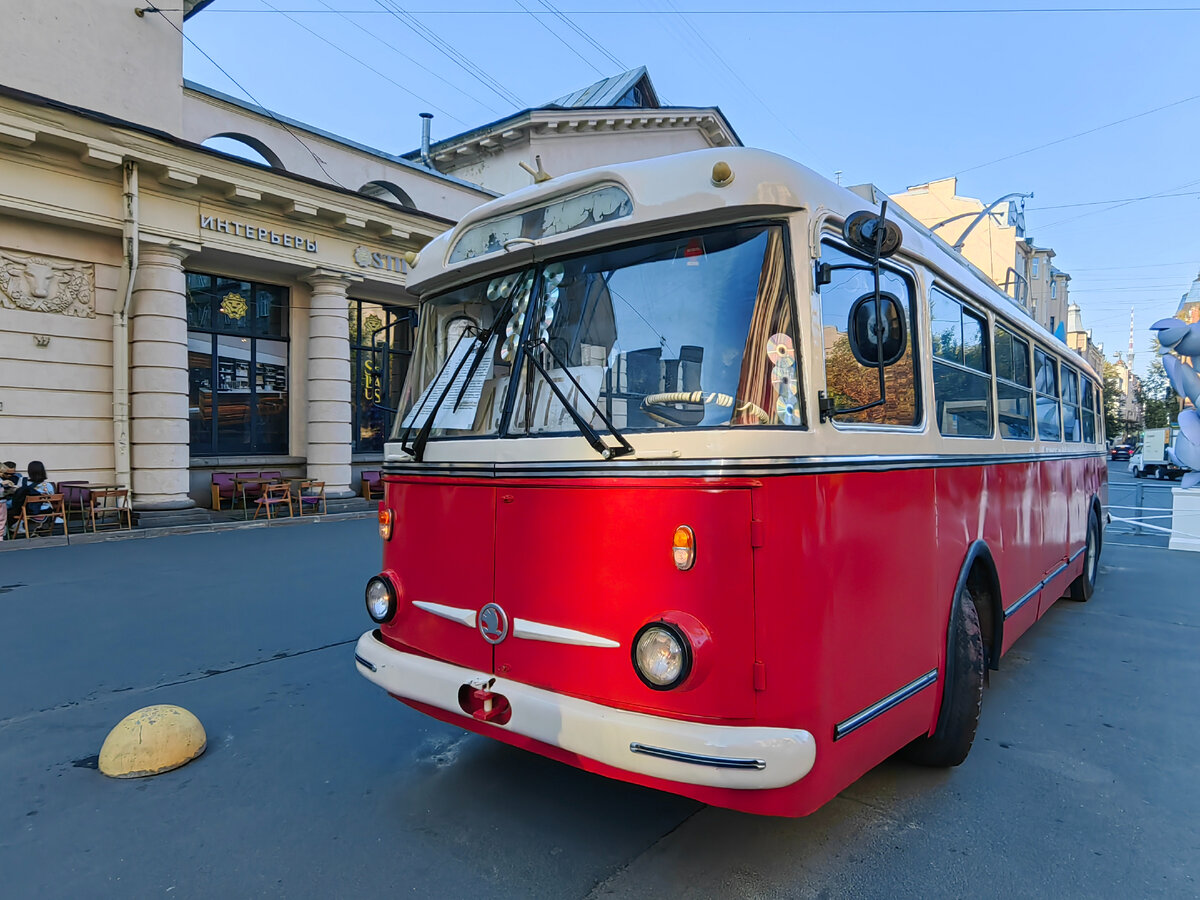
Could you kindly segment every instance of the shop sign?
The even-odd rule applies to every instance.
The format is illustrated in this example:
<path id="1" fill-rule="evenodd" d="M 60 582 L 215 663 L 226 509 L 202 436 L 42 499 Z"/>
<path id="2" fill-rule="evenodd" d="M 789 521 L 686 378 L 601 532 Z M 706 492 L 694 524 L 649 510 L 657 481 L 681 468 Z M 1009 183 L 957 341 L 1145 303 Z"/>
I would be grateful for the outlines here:
<path id="1" fill-rule="evenodd" d="M 260 227 L 253 224 L 219 218 L 212 215 L 200 214 L 200 229 L 241 237 L 251 241 L 260 241 L 313 253 L 318 253 L 318 241 L 304 236 L 280 232 Z"/>
<path id="2" fill-rule="evenodd" d="M 354 249 L 353 254 L 354 261 L 362 268 L 375 268 L 400 273 L 407 273 L 409 267 L 403 257 L 384 253 L 371 251 L 368 247 L 360 245 Z"/>

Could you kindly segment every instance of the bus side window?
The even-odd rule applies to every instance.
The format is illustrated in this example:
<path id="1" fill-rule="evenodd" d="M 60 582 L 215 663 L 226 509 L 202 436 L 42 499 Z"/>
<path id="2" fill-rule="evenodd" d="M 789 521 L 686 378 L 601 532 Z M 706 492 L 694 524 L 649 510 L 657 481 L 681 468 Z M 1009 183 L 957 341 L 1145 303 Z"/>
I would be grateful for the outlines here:
<path id="1" fill-rule="evenodd" d="M 821 263 L 831 265 L 830 281 L 819 287 L 823 332 L 826 375 L 826 393 L 837 408 L 857 407 L 879 399 L 878 369 L 873 365 L 866 365 L 858 359 L 851 344 L 849 329 L 850 314 L 857 300 L 874 291 L 874 279 L 867 261 L 823 241 Z M 913 288 L 909 279 L 893 270 L 882 268 L 879 289 L 895 297 L 904 314 L 903 342 L 898 355 L 885 369 L 886 403 L 860 412 L 835 415 L 835 422 L 911 426 L 918 424 L 920 415 L 918 372 L 914 341 Z"/>
<path id="2" fill-rule="evenodd" d="M 997 323 L 995 331 L 995 348 L 1000 436 L 1007 439 L 1033 440 L 1032 403 L 1028 343 Z"/>
<path id="3" fill-rule="evenodd" d="M 1064 365 L 1062 369 L 1063 426 L 1064 434 L 1064 440 L 1072 442 L 1080 442 L 1082 435 L 1082 430 L 1078 376 L 1076 372 Z"/>
<path id="4" fill-rule="evenodd" d="M 1053 357 L 1039 348 L 1034 348 L 1036 402 L 1038 437 L 1045 441 L 1058 441 L 1062 440 L 1060 419 L 1058 373 L 1057 364 Z"/>
<path id="5" fill-rule="evenodd" d="M 944 436 L 991 437 L 993 433 L 992 416 L 992 397 L 986 321 L 941 290 L 933 288 L 930 299 L 935 404 L 938 426 Z"/>
<path id="6" fill-rule="evenodd" d="M 1082 422 L 1083 426 L 1083 441 L 1090 444 L 1096 443 L 1095 398 L 1095 388 L 1090 379 L 1084 376 L 1082 380 L 1083 408 Z"/>

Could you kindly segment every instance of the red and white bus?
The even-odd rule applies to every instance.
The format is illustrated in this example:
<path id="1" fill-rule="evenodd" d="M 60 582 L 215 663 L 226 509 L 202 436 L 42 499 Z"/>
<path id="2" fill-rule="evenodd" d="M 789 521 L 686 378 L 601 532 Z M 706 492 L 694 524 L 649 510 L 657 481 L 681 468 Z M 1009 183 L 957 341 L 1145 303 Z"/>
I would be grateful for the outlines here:
<path id="1" fill-rule="evenodd" d="M 866 189 L 847 190 L 782 157 L 748 149 L 721 148 L 560 176 L 487 203 L 423 249 L 408 282 L 421 299 L 415 354 L 384 466 L 383 568 L 366 586 L 367 610 L 378 625 L 356 644 L 357 671 L 393 696 L 438 719 L 593 772 L 743 811 L 792 816 L 810 813 L 900 749 L 931 765 L 957 765 L 975 737 L 985 673 L 1060 596 L 1088 599 L 1095 582 L 1107 488 L 1099 376 L 940 240 Z"/>

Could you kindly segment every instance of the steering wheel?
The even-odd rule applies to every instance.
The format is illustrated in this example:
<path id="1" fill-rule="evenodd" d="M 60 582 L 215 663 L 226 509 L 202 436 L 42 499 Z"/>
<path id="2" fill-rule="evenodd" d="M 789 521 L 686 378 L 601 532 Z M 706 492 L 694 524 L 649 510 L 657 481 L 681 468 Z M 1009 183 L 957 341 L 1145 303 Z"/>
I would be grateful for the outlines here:
<path id="1" fill-rule="evenodd" d="M 655 420 L 670 425 L 678 425 L 683 424 L 672 419 L 663 412 L 656 413 L 651 407 L 679 403 L 707 404 L 712 403 L 720 407 L 734 407 L 734 398 L 727 394 L 717 392 L 709 393 L 697 391 L 693 392 L 664 392 L 647 395 L 641 402 L 641 410 Z M 771 418 L 762 408 L 750 401 L 745 401 L 732 410 L 736 414 L 750 414 L 757 418 L 761 424 L 770 424 Z"/>

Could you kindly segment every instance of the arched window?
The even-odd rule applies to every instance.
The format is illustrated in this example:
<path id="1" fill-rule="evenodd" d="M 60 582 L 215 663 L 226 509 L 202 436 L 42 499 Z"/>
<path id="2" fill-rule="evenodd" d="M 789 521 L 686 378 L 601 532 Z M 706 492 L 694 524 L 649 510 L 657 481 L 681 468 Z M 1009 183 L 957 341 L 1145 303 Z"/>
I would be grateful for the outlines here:
<path id="1" fill-rule="evenodd" d="M 279 157 L 265 143 L 251 136 L 237 133 L 221 133 L 210 137 L 203 142 L 203 146 L 227 155 L 232 156 L 272 168 L 285 169 Z"/>
<path id="2" fill-rule="evenodd" d="M 368 197 L 382 200 L 412 209 L 417 209 L 410 196 L 395 184 L 387 181 L 376 180 L 368 182 L 361 187 L 358 192 Z"/>

